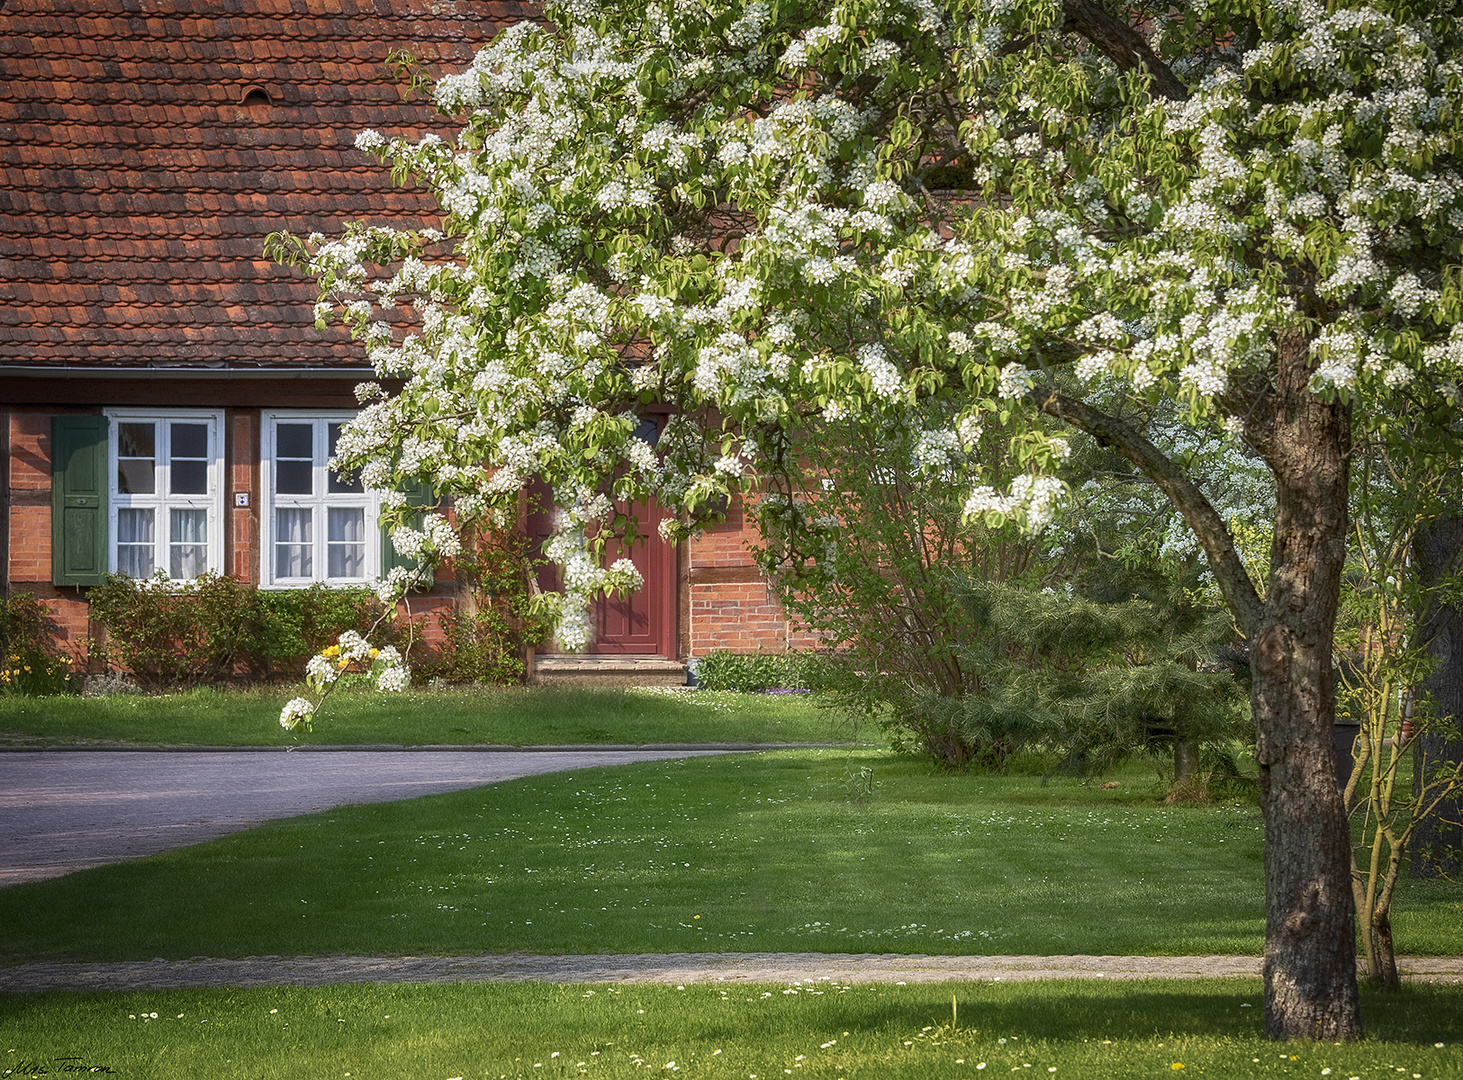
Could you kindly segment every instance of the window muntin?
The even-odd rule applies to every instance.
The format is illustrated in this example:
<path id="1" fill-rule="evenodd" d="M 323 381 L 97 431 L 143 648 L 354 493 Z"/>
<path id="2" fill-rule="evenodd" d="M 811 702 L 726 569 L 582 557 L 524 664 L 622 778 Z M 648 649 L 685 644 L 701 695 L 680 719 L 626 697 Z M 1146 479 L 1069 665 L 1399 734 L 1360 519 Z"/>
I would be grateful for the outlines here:
<path id="1" fill-rule="evenodd" d="M 375 536 L 379 502 L 354 476 L 340 477 L 328 468 L 341 431 L 350 418 L 347 414 L 307 415 L 278 412 L 265 415 L 265 473 L 270 503 L 265 516 L 265 572 L 267 583 L 279 586 L 297 586 L 316 582 L 361 584 L 379 575 L 379 543 L 367 542 Z"/>
<path id="2" fill-rule="evenodd" d="M 221 417 L 218 413 L 194 413 L 110 411 L 111 489 L 109 495 L 112 521 L 109 565 L 114 572 L 137 578 L 151 577 L 161 569 L 171 581 L 182 582 L 221 568 L 222 550 L 220 500 L 222 496 Z"/>

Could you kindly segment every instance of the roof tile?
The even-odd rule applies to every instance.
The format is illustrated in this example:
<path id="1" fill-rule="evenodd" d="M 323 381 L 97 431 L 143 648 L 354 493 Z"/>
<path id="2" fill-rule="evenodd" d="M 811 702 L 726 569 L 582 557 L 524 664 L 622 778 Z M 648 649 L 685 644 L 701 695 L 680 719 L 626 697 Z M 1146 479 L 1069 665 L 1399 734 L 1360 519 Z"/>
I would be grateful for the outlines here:
<path id="1" fill-rule="evenodd" d="M 381 216 L 407 223 L 436 217 L 426 192 L 392 189 L 386 171 L 352 146 L 356 131 L 368 127 L 416 138 L 441 122 L 421 101 L 403 102 L 384 62 L 393 48 L 411 47 L 440 70 L 463 66 L 496 29 L 532 15 L 532 9 L 507 0 L 149 0 L 11 0 L 0 8 L 0 258 L 9 287 L 0 291 L 0 365 L 359 365 L 363 357 L 343 333 L 313 328 L 314 288 L 306 278 L 262 259 L 263 236 L 274 230 L 334 232 L 350 217 Z M 250 86 L 264 87 L 271 105 L 240 104 Z"/>

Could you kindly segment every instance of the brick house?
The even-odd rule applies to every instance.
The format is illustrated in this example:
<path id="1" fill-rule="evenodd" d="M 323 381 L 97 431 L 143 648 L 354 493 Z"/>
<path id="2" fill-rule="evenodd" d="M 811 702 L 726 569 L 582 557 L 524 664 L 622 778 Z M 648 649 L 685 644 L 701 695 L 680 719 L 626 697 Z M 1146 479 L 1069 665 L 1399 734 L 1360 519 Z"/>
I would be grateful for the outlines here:
<path id="1" fill-rule="evenodd" d="M 353 149 L 354 134 L 365 127 L 413 137 L 442 123 L 421 101 L 404 102 L 386 62 L 390 51 L 406 45 L 435 72 L 462 66 L 492 33 L 533 13 L 513 0 L 12 0 L 0 5 L 0 151 L 6 178 L 0 205 L 0 591 L 29 590 L 44 598 L 76 652 L 92 633 L 86 591 L 113 572 L 188 578 L 208 569 L 269 588 L 370 582 L 395 557 L 376 525 L 376 498 L 325 470 L 337 427 L 352 415 L 355 383 L 371 376 L 360 350 L 341 333 L 315 330 L 312 282 L 263 258 L 262 238 L 273 230 L 333 233 L 353 217 L 432 221 L 435 208 L 427 193 L 392 188 L 380 164 Z M 593 652 L 684 658 L 718 648 L 779 650 L 813 643 L 784 617 L 747 552 L 738 509 L 722 527 L 674 549 L 653 539 L 637 553 L 648 587 L 628 602 L 603 604 Z M 454 603 L 450 567 L 414 609 Z"/>

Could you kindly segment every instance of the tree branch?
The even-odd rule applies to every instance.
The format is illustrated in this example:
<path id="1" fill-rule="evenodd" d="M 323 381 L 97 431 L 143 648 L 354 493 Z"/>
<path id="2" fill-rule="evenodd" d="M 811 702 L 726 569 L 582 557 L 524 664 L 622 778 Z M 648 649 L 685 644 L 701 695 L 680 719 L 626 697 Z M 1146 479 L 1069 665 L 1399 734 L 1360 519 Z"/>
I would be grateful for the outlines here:
<path id="1" fill-rule="evenodd" d="M 1235 547 L 1226 525 L 1202 491 L 1172 460 L 1132 426 L 1085 403 L 1039 387 L 1030 392 L 1029 399 L 1044 412 L 1094 437 L 1102 445 L 1111 447 L 1157 484 L 1197 535 L 1204 548 L 1217 581 L 1241 632 L 1249 637 L 1259 623 L 1263 604 Z"/>
<path id="2" fill-rule="evenodd" d="M 1187 100 L 1189 94 L 1188 89 L 1156 54 L 1145 39 L 1127 23 L 1111 14 L 1096 0 L 1063 0 L 1064 28 L 1084 37 L 1125 72 L 1141 68 L 1146 71 L 1156 92 L 1163 97 L 1177 101 Z"/>

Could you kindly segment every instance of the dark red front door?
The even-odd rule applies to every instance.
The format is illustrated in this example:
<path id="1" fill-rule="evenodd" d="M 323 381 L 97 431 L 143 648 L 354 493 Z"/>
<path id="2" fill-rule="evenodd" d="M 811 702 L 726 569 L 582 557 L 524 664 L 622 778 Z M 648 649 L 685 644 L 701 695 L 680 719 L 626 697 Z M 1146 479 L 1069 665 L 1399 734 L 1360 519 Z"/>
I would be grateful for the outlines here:
<path id="1" fill-rule="evenodd" d="M 653 501 L 648 507 L 640 503 L 634 508 L 641 536 L 628 553 L 644 580 L 644 586 L 626 598 L 609 598 L 598 601 L 594 615 L 595 638 L 588 651 L 595 654 L 645 654 L 674 658 L 676 646 L 676 567 L 675 548 L 661 539 L 658 528 L 663 513 Z M 532 539 L 542 542 L 552 531 L 552 500 L 546 484 L 535 482 L 529 489 L 528 533 Z M 539 574 L 539 586 L 547 591 L 560 588 L 557 567 L 543 567 Z M 606 555 L 608 563 L 625 555 L 623 549 L 613 547 Z"/>
<path id="2" fill-rule="evenodd" d="M 606 598 L 598 603 L 596 613 L 596 637 L 589 651 L 601 654 L 650 654 L 675 657 L 675 548 L 661 539 L 658 528 L 662 513 L 653 501 L 649 506 L 638 504 L 634 509 L 641 537 L 627 553 L 645 581 L 644 587 L 624 598 Z M 607 554 L 608 561 L 625 556 L 624 549 L 616 548 Z"/>

